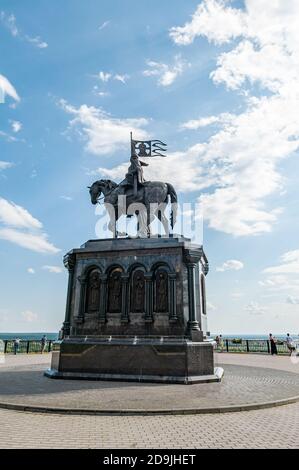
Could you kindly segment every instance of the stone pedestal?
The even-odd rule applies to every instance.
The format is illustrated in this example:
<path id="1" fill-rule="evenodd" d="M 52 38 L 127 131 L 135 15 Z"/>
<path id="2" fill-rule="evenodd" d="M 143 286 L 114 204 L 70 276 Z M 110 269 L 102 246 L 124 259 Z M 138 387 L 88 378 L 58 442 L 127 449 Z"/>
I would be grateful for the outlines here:
<path id="1" fill-rule="evenodd" d="M 104 378 L 192 383 L 206 376 L 216 380 L 214 376 L 213 351 L 211 345 L 203 341 L 206 332 L 205 287 L 205 277 L 208 271 L 208 263 L 202 247 L 191 243 L 186 238 L 175 237 L 169 238 L 90 240 L 80 248 L 70 251 L 64 258 L 65 265 L 69 271 L 69 279 L 65 319 L 63 327 L 64 336 L 59 353 L 54 353 L 52 368 L 47 374 L 52 377 Z"/>
<path id="2" fill-rule="evenodd" d="M 187 340 L 175 338 L 160 340 L 152 338 L 88 338 L 70 338 L 63 341 L 60 352 L 53 352 L 51 369 L 45 374 L 52 378 L 103 380 L 174 383 L 187 384 L 218 381 L 222 378 L 214 370 L 212 345 L 204 342 L 198 343 Z"/>

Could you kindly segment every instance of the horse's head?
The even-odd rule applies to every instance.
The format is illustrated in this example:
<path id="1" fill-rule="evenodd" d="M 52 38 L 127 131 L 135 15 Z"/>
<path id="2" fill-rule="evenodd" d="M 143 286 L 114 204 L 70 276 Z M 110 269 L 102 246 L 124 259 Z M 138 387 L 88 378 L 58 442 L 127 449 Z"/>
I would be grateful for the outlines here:
<path id="1" fill-rule="evenodd" d="M 95 205 L 96 203 L 97 205 L 98 200 L 102 193 L 103 193 L 105 197 L 107 194 L 117 186 L 118 185 L 110 180 L 99 180 L 95 182 L 94 182 L 90 188 L 89 186 L 89 191 L 91 199 L 91 203 Z"/>
<path id="2" fill-rule="evenodd" d="M 91 203 L 95 205 L 96 204 L 97 204 L 99 196 L 101 195 L 101 188 L 100 181 L 97 181 L 93 183 L 92 186 L 88 187 L 91 199 Z"/>

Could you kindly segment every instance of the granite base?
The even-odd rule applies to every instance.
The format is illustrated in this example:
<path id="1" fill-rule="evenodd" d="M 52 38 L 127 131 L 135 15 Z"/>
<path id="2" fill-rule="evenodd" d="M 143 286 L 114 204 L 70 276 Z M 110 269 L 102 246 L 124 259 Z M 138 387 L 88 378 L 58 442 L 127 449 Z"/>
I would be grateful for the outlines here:
<path id="1" fill-rule="evenodd" d="M 223 373 L 222 369 L 214 369 L 213 349 L 211 344 L 204 342 L 195 343 L 184 339 L 170 342 L 152 339 L 114 339 L 113 341 L 97 339 L 70 338 L 64 340 L 61 344 L 60 351 L 53 351 L 51 368 L 44 374 L 51 378 L 74 379 L 105 380 L 144 382 L 155 382 L 188 384 L 220 381 Z"/>

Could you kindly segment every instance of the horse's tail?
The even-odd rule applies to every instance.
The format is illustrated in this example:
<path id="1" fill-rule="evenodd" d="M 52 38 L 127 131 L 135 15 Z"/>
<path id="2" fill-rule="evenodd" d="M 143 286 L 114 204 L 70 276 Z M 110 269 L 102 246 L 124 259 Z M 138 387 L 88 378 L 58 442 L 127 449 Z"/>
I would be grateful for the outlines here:
<path id="1" fill-rule="evenodd" d="M 167 196 L 170 196 L 171 206 L 171 214 L 170 218 L 171 228 L 173 229 L 176 222 L 177 216 L 177 203 L 178 199 L 177 194 L 173 186 L 169 183 L 167 183 L 168 193 L 167 191 Z"/>

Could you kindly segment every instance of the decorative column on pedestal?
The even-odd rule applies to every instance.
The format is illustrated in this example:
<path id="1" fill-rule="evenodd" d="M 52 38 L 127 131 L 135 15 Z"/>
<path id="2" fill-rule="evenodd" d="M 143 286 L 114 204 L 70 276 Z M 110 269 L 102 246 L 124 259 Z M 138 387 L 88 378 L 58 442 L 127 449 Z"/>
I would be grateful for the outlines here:
<path id="1" fill-rule="evenodd" d="M 78 314 L 75 318 L 75 322 L 78 324 L 82 324 L 84 322 L 86 302 L 86 296 L 87 278 L 85 275 L 77 277 L 81 287 L 80 288 L 79 308 Z"/>
<path id="2" fill-rule="evenodd" d="M 101 274 L 99 277 L 101 282 L 100 295 L 100 299 L 99 318 L 99 322 L 102 323 L 106 323 L 107 319 L 106 315 L 107 313 L 107 274 Z"/>
<path id="3" fill-rule="evenodd" d="M 201 256 L 201 251 L 195 250 L 185 250 L 184 256 L 184 260 L 187 267 L 188 283 L 188 295 L 189 317 L 187 325 L 187 333 L 193 341 L 197 342 L 199 341 L 203 341 L 203 333 L 201 329 L 201 318 L 198 322 L 198 317 L 200 318 L 199 312 L 197 312 L 196 291 L 196 268 Z"/>
<path id="4" fill-rule="evenodd" d="M 176 273 L 171 273 L 167 276 L 169 277 L 170 287 L 170 310 L 169 319 L 170 323 L 174 323 L 178 321 L 177 312 L 177 306 L 176 285 L 177 277 Z"/>
<path id="5" fill-rule="evenodd" d="M 73 254 L 69 253 L 64 256 L 63 263 L 64 261 L 64 265 L 68 270 L 69 274 L 68 285 L 67 298 L 66 305 L 65 318 L 62 329 L 63 333 L 63 337 L 71 335 L 70 334 L 70 326 L 71 310 L 72 294 L 74 275 L 75 260 L 75 256 Z"/>
<path id="6" fill-rule="evenodd" d="M 122 274 L 121 278 L 122 286 L 122 308 L 121 319 L 121 323 L 128 323 L 129 321 L 129 275 L 127 274 Z"/>
<path id="7" fill-rule="evenodd" d="M 145 283 L 145 322 L 150 323 L 154 322 L 153 313 L 153 282 L 152 273 L 150 273 L 144 275 Z"/>

